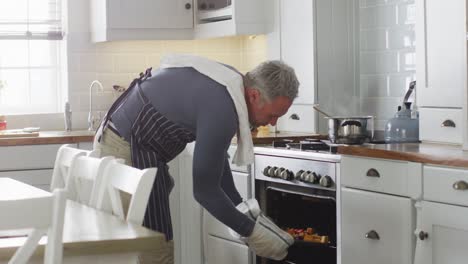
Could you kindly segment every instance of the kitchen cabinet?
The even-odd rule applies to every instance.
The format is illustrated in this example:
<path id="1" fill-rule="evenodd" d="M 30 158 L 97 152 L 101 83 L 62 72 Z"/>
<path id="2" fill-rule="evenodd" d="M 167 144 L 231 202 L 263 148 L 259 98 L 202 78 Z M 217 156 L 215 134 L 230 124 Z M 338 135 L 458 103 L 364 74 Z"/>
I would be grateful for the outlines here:
<path id="1" fill-rule="evenodd" d="M 49 188 L 56 156 L 58 150 L 63 144 L 47 144 L 45 145 L 35 145 L 13 146 L 8 146 L 0 147 L 0 155 L 2 158 L 0 161 L 0 177 L 9 177 L 45 190 L 49 190 Z M 77 144 L 70 144 L 76 148 Z"/>
<path id="2" fill-rule="evenodd" d="M 205 257 L 205 264 L 216 264 L 220 263 L 227 264 L 237 264 L 241 263 L 244 264 L 248 264 L 249 255 L 249 251 L 247 245 L 237 243 L 227 240 L 215 237 L 216 236 L 208 236 L 205 242 L 209 246 L 209 250 L 206 250 Z"/>
<path id="3" fill-rule="evenodd" d="M 115 1 L 111 0 L 94 0 L 90 2 L 91 12 L 91 23 L 92 41 L 97 42 L 123 40 L 163 40 L 186 39 L 211 38 L 239 35 L 265 34 L 268 29 L 266 21 L 268 15 L 265 8 L 267 4 L 266 0 L 233 0 L 229 1 L 213 0 L 136 0 L 132 1 L 124 0 Z"/>
<path id="4" fill-rule="evenodd" d="M 425 165 L 423 170 L 424 184 L 423 191 L 424 189 L 423 201 L 417 203 L 417 227 L 415 234 L 417 241 L 415 260 L 414 264 L 446 264 L 444 263 L 457 264 L 466 263 L 468 256 L 466 249 L 468 242 L 468 184 L 468 170 L 457 168 L 453 168 Z"/>
<path id="5" fill-rule="evenodd" d="M 229 263 L 243 263 L 247 264 L 252 263 L 252 257 L 248 247 L 245 243 L 233 237 L 230 233 L 229 228 L 209 214 L 207 211 L 203 210 L 203 216 L 204 264 Z M 245 200 L 252 198 L 252 180 L 249 166 L 237 166 L 232 163 L 230 158 L 229 160 L 233 176 L 234 183 L 242 198 Z M 229 156 L 233 158 L 236 148 L 237 147 L 231 146 L 228 151 Z"/>
<path id="6" fill-rule="evenodd" d="M 421 140 L 462 144 L 462 129 L 467 121 L 462 119 L 463 112 L 462 108 L 466 107 L 467 72 L 466 5 L 466 0 L 455 0 L 447 4 L 443 1 L 431 0 L 416 1 L 416 24 L 417 90 L 417 103 L 420 109 Z M 448 137 L 447 134 L 456 134 Z"/>
<path id="7" fill-rule="evenodd" d="M 268 0 L 195 0 L 195 6 L 198 7 L 194 9 L 195 17 L 194 38 L 213 38 L 238 35 L 250 35 L 263 34 L 268 31 L 267 18 L 269 15 L 267 7 L 269 4 Z"/>
<path id="8" fill-rule="evenodd" d="M 231 263 L 251 263 L 251 254 L 247 246 L 242 242 L 231 236 L 227 227 L 202 209 L 201 205 L 193 198 L 193 184 L 192 175 L 194 143 L 189 143 L 183 153 L 179 155 L 180 195 L 180 213 L 179 217 L 180 223 L 180 261 L 175 263 L 207 264 L 216 263 L 224 263 L 227 261 L 234 261 Z M 252 185 L 250 174 L 250 167 L 246 166 L 236 166 L 230 162 L 233 172 L 234 182 L 239 192 L 243 198 L 248 198 L 252 197 Z M 233 157 L 236 147 L 232 145 L 228 151 L 229 157 Z"/>
<path id="9" fill-rule="evenodd" d="M 272 23 L 276 31 L 268 35 L 269 55 L 270 59 L 279 59 L 293 67 L 300 83 L 298 96 L 286 114 L 278 120 L 277 130 L 282 131 L 307 132 L 315 132 L 316 128 L 315 121 L 316 115 L 312 107 L 315 99 L 315 47 L 314 28 L 315 22 L 314 5 L 314 1 L 302 0 L 290 1 L 280 0 L 271 2 L 276 5 L 273 11 L 275 15 Z"/>
<path id="10" fill-rule="evenodd" d="M 170 1 L 160 0 L 92 0 L 90 3 L 92 41 L 97 42 L 119 40 L 138 40 L 161 39 L 191 39 L 193 36 L 193 4 L 192 0 L 174 0 Z"/>
<path id="11" fill-rule="evenodd" d="M 342 263 L 351 264 L 376 263 L 404 263 L 411 264 L 414 256 L 415 239 L 413 235 L 415 228 L 415 215 L 414 200 L 420 199 L 422 191 L 422 165 L 418 163 L 405 162 L 389 160 L 347 156 L 342 156 L 340 167 L 341 177 L 341 246 L 342 250 L 341 255 Z M 357 255 L 356 252 L 364 252 Z"/>
<path id="12" fill-rule="evenodd" d="M 415 232 L 416 237 L 418 238 L 414 264 L 461 264 L 467 263 L 468 255 L 466 248 L 468 244 L 468 208 L 464 207 L 424 201 L 418 203 L 418 227 Z"/>
<path id="13" fill-rule="evenodd" d="M 343 188 L 341 192 L 342 202 L 342 251 L 341 255 L 344 263 L 349 264 L 412 264 L 413 256 L 413 244 L 412 203 L 410 198 L 365 191 Z"/>
<path id="14" fill-rule="evenodd" d="M 202 209 L 199 203 L 193 198 L 193 181 L 192 177 L 193 159 L 193 155 L 195 143 L 189 143 L 183 152 L 179 155 L 180 193 L 180 215 L 179 219 L 180 223 L 180 250 L 178 254 L 180 254 L 180 261 L 175 263 L 185 263 L 202 264 L 203 257 L 202 236 Z"/>
<path id="15" fill-rule="evenodd" d="M 352 32 L 355 21 L 353 4 L 346 0 L 319 0 L 315 1 L 301 0 L 292 1 L 284 0 L 277 1 L 273 12 L 275 15 L 272 24 L 275 30 L 268 35 L 269 58 L 282 60 L 294 68 L 300 83 L 299 93 L 288 113 L 279 119 L 277 127 L 278 131 L 307 132 L 317 133 L 320 127 L 320 133 L 326 133 L 328 127 L 325 118 L 318 119 L 318 115 L 313 109 L 313 104 L 319 103 L 324 111 L 336 115 L 342 115 L 357 112 L 353 89 L 349 89 L 355 81 L 354 73 L 355 57 L 348 54 L 353 54 L 356 48 L 355 37 Z M 336 90 L 341 87 L 344 92 L 336 93 Z M 339 109 L 329 108 L 340 104 Z"/>

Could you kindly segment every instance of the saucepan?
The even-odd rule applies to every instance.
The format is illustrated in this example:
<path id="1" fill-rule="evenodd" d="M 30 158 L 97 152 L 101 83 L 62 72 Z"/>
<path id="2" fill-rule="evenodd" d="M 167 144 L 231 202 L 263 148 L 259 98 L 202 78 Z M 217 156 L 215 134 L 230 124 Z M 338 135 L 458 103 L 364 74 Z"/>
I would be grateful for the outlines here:
<path id="1" fill-rule="evenodd" d="M 330 142 L 336 144 L 362 144 L 372 140 L 374 132 L 374 116 L 331 116 L 319 109 L 317 105 L 314 105 L 314 109 L 323 114 L 324 114 L 326 119 L 328 119 L 328 134 Z M 371 124 L 369 127 L 369 123 Z"/>

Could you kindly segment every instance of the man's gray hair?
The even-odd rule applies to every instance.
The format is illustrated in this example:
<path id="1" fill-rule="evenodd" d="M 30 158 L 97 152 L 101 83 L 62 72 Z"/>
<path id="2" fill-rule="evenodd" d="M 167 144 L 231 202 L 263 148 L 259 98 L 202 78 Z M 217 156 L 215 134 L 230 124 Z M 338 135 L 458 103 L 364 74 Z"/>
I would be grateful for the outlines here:
<path id="1" fill-rule="evenodd" d="M 244 80 L 244 86 L 257 89 L 265 100 L 270 101 L 279 96 L 285 96 L 292 100 L 296 98 L 298 94 L 299 81 L 297 79 L 294 69 L 283 62 L 277 60 L 267 61 L 262 63 L 246 74 Z"/>

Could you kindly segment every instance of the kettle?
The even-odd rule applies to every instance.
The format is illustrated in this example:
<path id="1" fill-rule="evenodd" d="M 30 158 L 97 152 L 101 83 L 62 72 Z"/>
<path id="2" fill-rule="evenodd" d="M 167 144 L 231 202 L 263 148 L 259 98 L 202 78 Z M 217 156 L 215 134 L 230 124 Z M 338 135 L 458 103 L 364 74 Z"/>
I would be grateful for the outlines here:
<path id="1" fill-rule="evenodd" d="M 404 98 L 402 106 L 398 106 L 398 110 L 394 117 L 389 120 L 386 124 L 384 132 L 384 139 L 386 143 L 415 142 L 419 142 L 419 115 L 417 111 L 411 109 L 411 102 L 407 102 L 416 85 L 416 81 L 412 81 L 406 94 Z"/>

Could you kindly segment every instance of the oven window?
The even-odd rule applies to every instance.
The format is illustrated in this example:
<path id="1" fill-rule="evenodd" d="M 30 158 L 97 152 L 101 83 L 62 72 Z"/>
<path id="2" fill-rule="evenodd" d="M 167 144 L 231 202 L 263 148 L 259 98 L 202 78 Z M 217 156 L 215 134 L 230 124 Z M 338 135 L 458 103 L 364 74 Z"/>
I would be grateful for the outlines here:
<path id="1" fill-rule="evenodd" d="M 306 264 L 312 263 L 331 264 L 336 264 L 336 201 L 332 197 L 302 194 L 298 194 L 287 190 L 283 190 L 276 188 L 266 188 L 261 203 L 264 207 L 263 209 L 266 215 L 272 219 L 278 226 L 287 231 L 295 237 L 295 244 L 289 248 L 289 252 L 285 261 L 277 262 L 259 258 L 257 263 L 283 263 Z"/>

